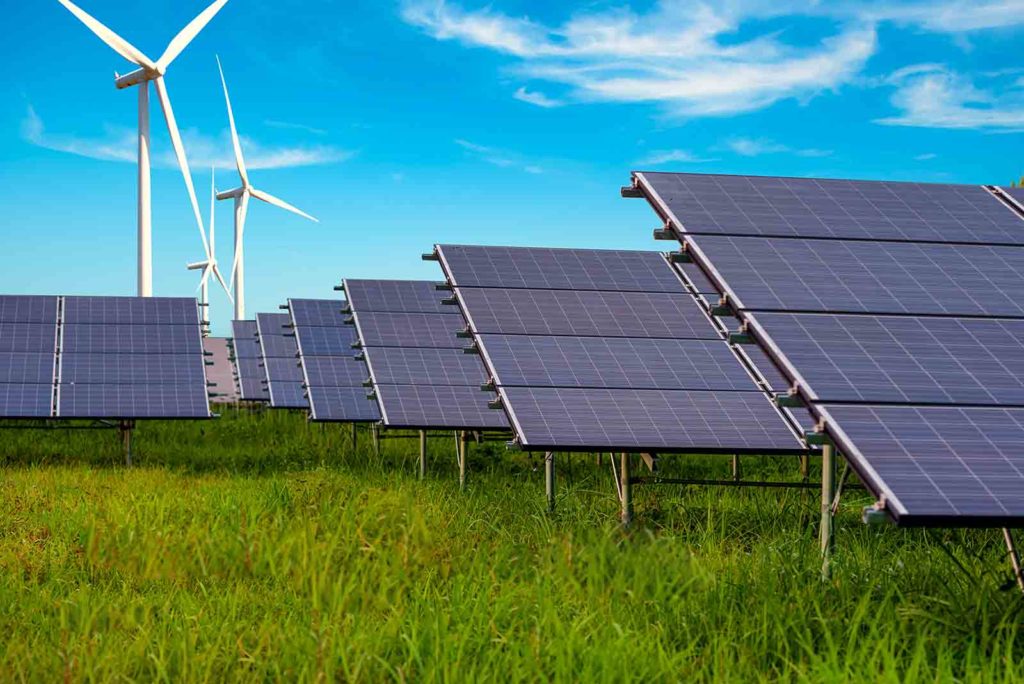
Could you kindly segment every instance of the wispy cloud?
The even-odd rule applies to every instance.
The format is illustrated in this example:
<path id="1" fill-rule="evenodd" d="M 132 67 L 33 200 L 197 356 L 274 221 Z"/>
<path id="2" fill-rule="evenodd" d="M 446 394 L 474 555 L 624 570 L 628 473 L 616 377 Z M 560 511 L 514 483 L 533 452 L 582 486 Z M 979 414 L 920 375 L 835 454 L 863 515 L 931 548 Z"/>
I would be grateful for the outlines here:
<path id="1" fill-rule="evenodd" d="M 137 159 L 137 133 L 130 129 L 106 126 L 101 136 L 91 137 L 54 133 L 47 130 L 43 121 L 30 104 L 21 124 L 22 138 L 31 144 L 47 149 L 99 160 L 136 163 Z M 250 169 L 270 169 L 329 164 L 343 161 L 352 156 L 351 152 L 327 145 L 301 146 L 272 146 L 242 136 L 246 165 Z M 229 135 L 226 131 L 215 137 L 207 136 L 193 129 L 182 130 L 182 139 L 192 168 L 213 167 L 227 169 L 235 166 Z M 177 168 L 177 161 L 169 144 L 162 147 L 153 144 L 152 165 L 159 168 Z"/>
<path id="2" fill-rule="evenodd" d="M 981 129 L 1011 131 L 1024 130 L 1024 89 L 1013 82 L 1000 85 L 1000 79 L 993 79 L 999 93 L 978 87 L 970 78 L 933 63 L 904 68 L 891 75 L 889 82 L 896 89 L 890 100 L 900 114 L 876 120 L 884 125 L 958 129 Z"/>
<path id="3" fill-rule="evenodd" d="M 323 136 L 327 134 L 327 130 L 299 123 L 268 119 L 264 121 L 264 125 L 273 128 L 288 130 L 295 130 L 319 136 Z"/>
<path id="4" fill-rule="evenodd" d="M 815 148 L 795 148 L 767 138 L 750 138 L 738 137 L 727 140 L 725 146 L 738 155 L 750 157 L 772 154 L 792 154 L 804 157 L 826 157 L 831 155 L 833 151 Z"/>
<path id="5" fill-rule="evenodd" d="M 698 164 L 710 162 L 716 160 L 713 158 L 704 158 L 682 149 L 670 149 L 668 150 L 653 150 L 648 155 L 637 162 L 638 165 L 652 167 L 672 163 Z"/>
<path id="6" fill-rule="evenodd" d="M 915 156 L 913 160 L 920 161 L 929 161 L 937 158 L 939 156 L 935 153 L 924 153 Z"/>
<path id="7" fill-rule="evenodd" d="M 528 90 L 524 87 L 519 87 L 513 95 L 515 99 L 544 108 L 550 108 L 559 107 L 565 104 L 564 102 L 550 98 L 542 92 Z"/>
<path id="8" fill-rule="evenodd" d="M 520 155 L 510 151 L 477 144 L 463 139 L 457 139 L 453 142 L 466 151 L 470 155 L 487 163 L 498 167 L 515 169 L 532 174 L 541 174 L 544 170 L 540 165 L 525 159 Z"/>

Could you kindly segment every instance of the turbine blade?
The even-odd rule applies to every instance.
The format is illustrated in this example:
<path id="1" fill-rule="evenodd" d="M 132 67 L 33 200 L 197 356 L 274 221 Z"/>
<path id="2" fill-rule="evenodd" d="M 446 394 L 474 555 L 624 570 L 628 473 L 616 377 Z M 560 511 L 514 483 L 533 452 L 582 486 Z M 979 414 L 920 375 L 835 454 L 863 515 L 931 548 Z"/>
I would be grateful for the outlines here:
<path id="1" fill-rule="evenodd" d="M 227 295 L 230 301 L 233 303 L 233 297 L 230 288 L 225 280 L 222 275 L 218 266 L 214 265 L 212 269 L 215 276 Z"/>
<path id="2" fill-rule="evenodd" d="M 242 181 L 243 187 L 249 187 L 249 180 L 245 166 L 244 159 L 236 127 L 234 116 L 222 67 L 218 55 L 216 58 L 224 92 L 228 115 L 232 140 L 235 156 L 237 169 Z"/>
<path id="3" fill-rule="evenodd" d="M 69 0 L 57 0 L 105 43 L 121 56 L 139 66 L 150 69 L 156 69 L 156 64 L 136 48 Z"/>
<path id="4" fill-rule="evenodd" d="M 239 246 L 243 246 L 244 230 L 246 219 L 249 196 L 248 192 L 244 192 L 239 199 L 239 207 L 237 217 L 237 222 L 238 237 L 231 272 L 231 282 L 235 284 L 235 278 L 242 250 L 238 249 Z"/>
<path id="5" fill-rule="evenodd" d="M 200 210 L 185 152 L 176 122 L 164 79 L 163 77 L 157 77 L 154 81 L 166 122 L 171 140 L 188 193 L 203 245 L 205 254 L 209 255 L 210 249 L 206 237 Z"/>
<path id="6" fill-rule="evenodd" d="M 209 251 L 208 258 L 212 261 L 215 257 L 215 210 L 216 200 L 215 177 L 215 167 L 211 167 L 211 192 L 210 207 L 209 230 L 208 240 L 209 242 Z"/>
<path id="7" fill-rule="evenodd" d="M 279 207 L 315 222 L 319 223 L 318 219 L 315 218 L 280 199 L 263 191 L 252 188 L 251 192 L 254 197 L 268 203 Z"/>
<path id="8" fill-rule="evenodd" d="M 208 263 L 203 272 L 199 287 L 201 288 L 207 284 L 210 275 L 213 269 L 212 265 Z"/>
<path id="9" fill-rule="evenodd" d="M 216 0 L 188 24 L 169 44 L 167 48 L 157 63 L 161 71 L 165 70 L 169 65 L 185 48 L 218 12 L 225 5 L 228 0 Z"/>

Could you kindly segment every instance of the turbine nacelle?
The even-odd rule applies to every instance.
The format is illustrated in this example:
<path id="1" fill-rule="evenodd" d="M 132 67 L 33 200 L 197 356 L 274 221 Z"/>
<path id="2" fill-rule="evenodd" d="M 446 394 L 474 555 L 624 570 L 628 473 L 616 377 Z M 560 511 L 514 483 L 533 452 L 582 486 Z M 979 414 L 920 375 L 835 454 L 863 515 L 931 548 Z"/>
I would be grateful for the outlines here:
<path id="1" fill-rule="evenodd" d="M 125 89 L 136 85 L 145 84 L 164 75 L 165 71 L 158 64 L 156 69 L 151 69 L 143 67 L 124 75 L 119 75 L 115 74 L 115 85 L 117 89 Z"/>
<path id="2" fill-rule="evenodd" d="M 221 192 L 216 194 L 216 199 L 218 200 L 239 199 L 248 189 L 244 187 L 240 187 L 232 190 Z"/>

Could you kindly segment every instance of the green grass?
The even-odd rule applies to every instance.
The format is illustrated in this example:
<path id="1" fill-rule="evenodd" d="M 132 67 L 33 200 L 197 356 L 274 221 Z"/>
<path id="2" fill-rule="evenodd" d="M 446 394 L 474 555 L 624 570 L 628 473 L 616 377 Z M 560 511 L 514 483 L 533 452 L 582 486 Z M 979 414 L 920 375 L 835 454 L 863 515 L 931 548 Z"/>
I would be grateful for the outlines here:
<path id="1" fill-rule="evenodd" d="M 386 440 L 381 457 L 349 447 L 347 427 L 310 428 L 299 414 L 229 412 L 217 422 L 139 424 L 134 468 L 123 469 L 115 432 L 103 431 L 4 431 L 0 454 L 0 681 L 109 680 L 574 681 L 1023 681 L 1022 598 L 998 587 L 1010 574 L 996 531 L 927 533 L 859 524 L 863 496 L 850 496 L 839 518 L 834 581 L 819 581 L 815 493 L 667 486 L 636 488 L 636 525 L 628 533 L 620 530 L 610 474 L 584 455 L 560 461 L 558 513 L 545 514 L 540 462 L 493 445 L 472 448 L 467 491 L 458 491 L 452 437 L 431 440 L 431 474 L 425 483 L 415 479 L 416 440 Z M 666 458 L 670 472 L 705 477 L 726 476 L 727 458 Z M 744 464 L 747 477 L 796 477 L 795 462 L 749 458 Z"/>

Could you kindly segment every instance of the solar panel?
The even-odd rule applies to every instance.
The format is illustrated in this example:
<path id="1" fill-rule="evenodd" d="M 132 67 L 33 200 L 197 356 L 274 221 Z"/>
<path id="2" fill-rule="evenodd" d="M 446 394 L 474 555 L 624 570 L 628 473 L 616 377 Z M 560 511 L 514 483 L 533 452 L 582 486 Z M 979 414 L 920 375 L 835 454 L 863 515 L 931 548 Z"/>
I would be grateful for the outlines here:
<path id="1" fill-rule="evenodd" d="M 306 327 L 310 326 L 321 327 L 340 327 L 345 325 L 345 317 L 341 312 L 347 305 L 346 300 L 293 299 L 289 299 L 288 304 L 291 315 L 291 321 L 297 329 L 300 326 Z"/>
<path id="2" fill-rule="evenodd" d="M 63 354 L 81 353 L 110 354 L 190 354 L 201 359 L 202 351 L 202 340 L 198 322 L 192 325 L 162 325 L 64 324 L 63 329 L 61 347 Z"/>
<path id="3" fill-rule="evenodd" d="M 0 416 L 7 418 L 49 417 L 52 413 L 53 384 L 25 383 L 0 383 Z"/>
<path id="4" fill-rule="evenodd" d="M 304 394 L 302 370 L 299 366 L 297 338 L 294 333 L 290 314 L 274 314 L 258 313 L 256 317 L 258 339 L 263 355 L 263 364 L 268 386 L 270 405 L 275 408 L 304 408 L 309 406 Z"/>
<path id="5" fill-rule="evenodd" d="M 719 289 L 715 286 L 704 272 L 701 267 L 694 262 L 684 262 L 676 265 L 676 266 L 693 286 L 697 293 L 707 295 L 719 295 Z"/>
<path id="6" fill-rule="evenodd" d="M 503 386 L 606 388 L 613 389 L 686 389 L 758 391 L 754 381 L 721 340 L 665 340 L 643 339 L 481 335 L 481 345 L 498 382 Z"/>
<path id="7" fill-rule="evenodd" d="M 623 337 L 643 337 L 689 339 L 719 339 L 691 295 L 659 293 L 531 290 L 521 289 L 461 288 L 458 296 L 475 333 Z"/>
<path id="8" fill-rule="evenodd" d="M 294 357 L 270 357 L 264 360 L 264 366 L 271 381 L 291 381 L 300 382 L 303 380 L 302 371 L 298 359 Z"/>
<path id="9" fill-rule="evenodd" d="M 0 323 L 0 352 L 48 352 L 53 354 L 56 347 L 57 335 L 57 328 L 56 323 Z"/>
<path id="10" fill-rule="evenodd" d="M 270 399 L 270 405 L 274 408 L 308 408 L 309 404 L 306 395 L 306 389 L 302 381 L 297 382 L 272 379 L 268 384 Z"/>
<path id="11" fill-rule="evenodd" d="M 436 289 L 434 283 L 427 281 L 393 280 L 361 280 L 346 279 L 343 284 L 352 311 L 365 312 L 416 313 L 451 313 L 451 308 L 441 303 L 447 295 Z"/>
<path id="12" fill-rule="evenodd" d="M 575 450 L 596 449 L 635 452 L 693 451 L 703 453 L 719 452 L 796 453 L 804 449 L 764 395 L 756 392 L 711 392 L 707 391 L 551 388 L 512 387 L 499 390 L 523 448 L 537 450 Z"/>
<path id="13" fill-rule="evenodd" d="M 694 233 L 905 241 L 925 241 L 1024 245 L 1024 222 L 982 186 L 817 179 L 644 172 L 637 175 L 655 203 L 683 232 Z"/>
<path id="14" fill-rule="evenodd" d="M 364 422 L 374 422 L 380 420 L 380 413 L 376 402 L 368 398 L 366 389 L 359 387 L 340 387 L 310 386 L 308 390 L 312 421 Z"/>
<path id="15" fill-rule="evenodd" d="M 545 248 L 440 245 L 438 251 L 451 284 L 457 287 L 480 287 L 620 291 L 679 293 L 683 288 L 677 277 L 669 269 L 663 256 L 657 252 L 643 251 L 550 249 Z"/>
<path id="16" fill-rule="evenodd" d="M 464 324 L 456 309 L 449 307 L 451 313 L 444 314 L 388 313 L 355 311 L 355 319 L 359 337 L 364 346 L 459 348 L 467 345 L 455 335 Z"/>
<path id="17" fill-rule="evenodd" d="M 311 327 L 301 326 L 296 328 L 296 338 L 303 357 L 316 356 L 353 356 L 357 353 L 352 346 L 358 339 L 355 327 L 351 325 L 346 325 L 342 327 Z"/>
<path id="18" fill-rule="evenodd" d="M 397 347 L 367 347 L 366 360 L 376 384 L 431 385 L 454 385 L 471 386 L 479 392 L 479 386 L 488 380 L 479 356 L 466 354 L 460 349 L 410 348 Z"/>
<path id="19" fill-rule="evenodd" d="M 134 325 L 199 325 L 199 316 L 196 300 L 188 298 L 134 297 L 86 297 L 70 296 L 64 298 L 63 320 L 67 324 L 111 324 Z"/>
<path id="20" fill-rule="evenodd" d="M 0 299 L 0 323 L 56 323 L 58 311 L 58 298 L 53 296 L 11 295 L 2 295 Z"/>
<path id="21" fill-rule="evenodd" d="M 230 359 L 227 338 L 207 337 L 203 341 L 203 346 L 207 356 L 206 376 L 212 393 L 210 402 L 221 403 L 232 403 L 237 402 L 239 398 L 234 381 L 234 368 Z"/>
<path id="22" fill-rule="evenodd" d="M 802 384 L 811 399 L 832 402 L 867 402 L 876 403 L 1024 405 L 1024 320 L 919 317 L 772 313 L 756 315 L 753 319 L 803 378 Z"/>
<path id="23" fill-rule="evenodd" d="M 203 386 L 205 382 L 204 366 L 191 354 L 145 354 L 75 353 L 63 355 L 61 362 L 60 382 L 66 384 L 147 385 L 190 384 Z"/>
<path id="24" fill-rule="evenodd" d="M 768 355 L 759 345 L 739 345 L 738 349 L 758 372 L 765 382 L 769 390 L 778 393 L 786 392 L 790 389 L 791 384 Z"/>
<path id="25" fill-rule="evenodd" d="M 38 383 L 53 384 L 55 368 L 55 356 L 51 350 L 49 353 L 27 352 L 0 352 L 0 384 L 12 383 L 19 384 L 28 383 L 26 384 Z"/>
<path id="26" fill-rule="evenodd" d="M 344 386 L 359 387 L 368 379 L 369 373 L 365 362 L 358 361 L 352 356 L 343 357 L 325 356 L 309 356 L 302 359 L 309 386 L 329 386 L 340 387 Z"/>
<path id="27" fill-rule="evenodd" d="M 508 423 L 502 411 L 488 408 L 488 402 L 493 396 L 474 387 L 462 386 L 415 385 L 378 385 L 376 389 L 385 424 L 397 428 L 501 429 L 508 428 Z"/>
<path id="28" fill-rule="evenodd" d="M 820 408 L 829 432 L 875 494 L 885 497 L 887 510 L 903 525 L 968 525 L 989 526 L 1005 524 L 1006 519 L 1024 517 L 1024 409 L 855 405 L 830 405 Z"/>
<path id="29" fill-rule="evenodd" d="M 999 189 L 1014 201 L 1022 208 L 1024 208 L 1024 187 L 1000 187 Z"/>
<path id="30" fill-rule="evenodd" d="M 98 418 L 121 419 L 162 418 L 206 418 L 210 417 L 206 388 L 201 382 L 191 384 L 149 385 L 63 384 L 58 386 L 58 405 L 57 416 L 63 418 Z"/>
<path id="31" fill-rule="evenodd" d="M 232 345 L 235 358 L 259 358 L 261 354 L 257 337 L 256 321 L 252 320 L 234 320 L 232 323 L 233 332 Z"/>
<path id="32" fill-rule="evenodd" d="M 730 287 L 735 305 L 748 310 L 768 310 L 1006 316 L 1024 316 L 1024 248 L 965 245 L 878 243 L 831 240 L 777 239 L 747 237 L 698 236 L 686 239 L 699 250 Z"/>
<path id="33" fill-rule="evenodd" d="M 260 377 L 254 376 L 245 376 L 239 378 L 239 394 L 242 400 L 249 401 L 270 401 L 269 390 L 265 380 Z"/>

